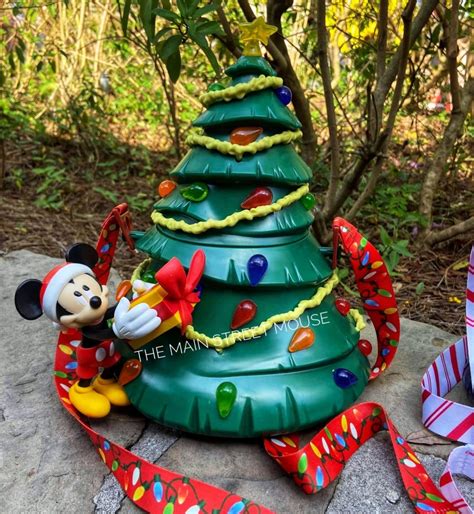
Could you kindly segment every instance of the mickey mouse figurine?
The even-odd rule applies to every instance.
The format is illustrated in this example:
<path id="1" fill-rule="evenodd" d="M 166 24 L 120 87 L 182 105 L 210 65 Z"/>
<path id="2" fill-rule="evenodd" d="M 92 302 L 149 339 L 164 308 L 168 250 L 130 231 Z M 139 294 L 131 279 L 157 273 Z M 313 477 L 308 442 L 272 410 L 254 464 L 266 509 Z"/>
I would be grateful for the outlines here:
<path id="1" fill-rule="evenodd" d="M 98 254 L 94 248 L 86 244 L 77 244 L 68 249 L 65 256 L 66 262 L 53 268 L 42 281 L 31 279 L 26 280 L 18 286 L 15 295 L 15 306 L 22 317 L 29 320 L 37 319 L 44 313 L 58 329 L 74 328 L 80 330 L 82 334 L 81 344 L 76 348 L 78 381 L 73 384 L 69 392 L 69 399 L 76 409 L 86 416 L 97 418 L 105 417 L 109 413 L 111 405 L 124 406 L 130 404 L 124 388 L 116 382 L 116 378 L 121 366 L 121 356 L 115 349 L 113 339 L 139 339 L 153 332 L 162 322 L 156 311 L 143 302 L 131 308 L 129 300 L 124 296 L 116 306 L 109 307 L 109 289 L 97 282 L 93 269 L 98 260 Z"/>

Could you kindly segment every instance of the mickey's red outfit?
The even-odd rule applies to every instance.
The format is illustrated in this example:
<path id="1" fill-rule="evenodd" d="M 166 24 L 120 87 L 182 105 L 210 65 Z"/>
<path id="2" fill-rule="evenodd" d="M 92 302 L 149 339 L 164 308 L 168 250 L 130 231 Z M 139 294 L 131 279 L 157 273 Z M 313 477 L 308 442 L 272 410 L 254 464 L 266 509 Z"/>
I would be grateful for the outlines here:
<path id="1" fill-rule="evenodd" d="M 107 369 L 113 366 L 119 362 L 121 358 L 120 354 L 116 351 L 114 343 L 112 340 L 105 340 L 96 346 L 88 348 L 83 347 L 82 343 L 76 350 L 77 360 L 78 365 L 76 371 L 78 378 L 83 379 L 91 379 L 99 373 L 99 368 Z"/>

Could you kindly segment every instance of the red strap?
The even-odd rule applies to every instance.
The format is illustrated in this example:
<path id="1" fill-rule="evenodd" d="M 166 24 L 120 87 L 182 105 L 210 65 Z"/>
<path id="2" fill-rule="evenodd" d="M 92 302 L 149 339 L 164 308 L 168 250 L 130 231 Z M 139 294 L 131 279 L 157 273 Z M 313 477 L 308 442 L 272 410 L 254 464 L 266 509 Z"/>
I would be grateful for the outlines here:
<path id="1" fill-rule="evenodd" d="M 400 435 L 382 406 L 378 404 L 366 402 L 358 404 L 335 417 L 302 448 L 299 448 L 299 437 L 294 435 L 265 439 L 265 450 L 293 479 L 298 486 L 307 494 L 313 494 L 326 487 L 341 473 L 348 459 L 368 440 L 381 430 L 388 430 L 404 486 L 417 512 L 439 512 L 456 511 L 453 505 L 446 500 L 433 482 L 409 445 Z"/>
<path id="2" fill-rule="evenodd" d="M 396 353 L 400 336 L 400 322 L 397 304 L 390 277 L 384 261 L 377 249 L 365 238 L 360 234 L 354 226 L 342 218 L 336 218 L 333 223 L 333 267 L 336 267 L 338 241 L 340 240 L 342 245 L 350 260 L 360 295 L 363 301 L 364 308 L 373 324 L 377 335 L 378 349 L 376 361 L 372 368 L 369 380 L 373 380 L 389 367 Z"/>
<path id="3" fill-rule="evenodd" d="M 123 237 L 132 252 L 135 247 L 134 242 L 130 235 L 131 225 L 131 218 L 126 202 L 113 208 L 102 224 L 101 231 L 96 246 L 99 257 L 98 262 L 94 269 L 98 281 L 102 284 L 106 284 L 108 279 L 120 231 Z"/>

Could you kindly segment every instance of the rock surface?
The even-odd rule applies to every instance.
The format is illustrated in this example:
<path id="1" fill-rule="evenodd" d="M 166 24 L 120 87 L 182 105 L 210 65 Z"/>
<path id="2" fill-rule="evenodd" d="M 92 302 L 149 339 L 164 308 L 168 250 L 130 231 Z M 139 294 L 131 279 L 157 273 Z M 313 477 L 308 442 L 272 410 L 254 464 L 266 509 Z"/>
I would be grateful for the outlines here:
<path id="1" fill-rule="evenodd" d="M 16 286 L 26 278 L 43 277 L 59 260 L 25 251 L 17 251 L 0 258 L 1 307 L 0 314 L 0 384 L 0 504 L 4 513 L 40 512 L 97 513 L 137 512 L 98 457 L 86 435 L 62 408 L 56 398 L 51 376 L 56 332 L 45 318 L 31 323 L 22 319 L 14 310 L 13 297 Z M 146 458 L 161 465 L 210 482 L 261 503 L 281 514 L 299 512 L 410 512 L 412 508 L 402 486 L 386 434 L 380 434 L 364 446 L 348 463 L 338 482 L 315 496 L 304 496 L 265 454 L 259 441 L 229 441 L 192 437 L 150 423 L 131 410 L 113 412 L 109 418 L 94 423 L 94 428 Z M 368 386 L 361 399 L 381 402 L 387 409 L 401 433 L 411 442 L 433 478 L 438 478 L 453 445 L 423 429 L 420 419 L 420 380 L 425 369 L 440 351 L 455 340 L 450 334 L 424 324 L 403 320 L 400 349 L 393 365 L 386 374 Z M 459 486 L 474 505 L 474 488 L 472 482 L 460 479 Z M 452 399 L 463 399 L 463 393 L 461 389 L 453 393 Z M 365 335 L 374 340 L 369 329 Z"/>

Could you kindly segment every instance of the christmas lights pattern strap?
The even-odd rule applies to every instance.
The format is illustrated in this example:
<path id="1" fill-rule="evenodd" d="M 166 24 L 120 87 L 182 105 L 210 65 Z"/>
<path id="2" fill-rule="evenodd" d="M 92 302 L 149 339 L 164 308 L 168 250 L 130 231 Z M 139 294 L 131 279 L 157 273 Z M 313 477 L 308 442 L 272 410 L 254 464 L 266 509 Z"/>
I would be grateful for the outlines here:
<path id="1" fill-rule="evenodd" d="M 94 270 L 98 281 L 102 284 L 106 284 L 110 271 L 117 244 L 118 238 L 121 232 L 123 238 L 126 242 L 130 250 L 134 251 L 134 242 L 130 235 L 131 223 L 131 219 L 127 203 L 122 203 L 112 209 L 109 214 L 103 222 L 96 246 L 99 258 L 98 262 Z"/>
<path id="2" fill-rule="evenodd" d="M 375 403 L 368 402 L 358 404 L 339 415 L 332 420 L 302 448 L 299 447 L 299 439 L 296 435 L 268 438 L 264 441 L 266 451 L 293 479 L 298 486 L 307 494 L 314 494 L 326 487 L 339 476 L 349 458 L 368 440 L 381 430 L 388 430 L 403 483 L 416 512 L 422 513 L 431 512 L 458 512 L 452 503 L 446 499 L 430 478 L 410 446 L 398 432 L 381 405 Z"/>
<path id="3" fill-rule="evenodd" d="M 354 273 L 358 290 L 362 299 L 364 308 L 373 324 L 377 335 L 378 350 L 375 364 L 372 368 L 369 380 L 373 380 L 389 367 L 397 351 L 400 335 L 400 320 L 395 296 L 390 277 L 384 261 L 375 247 L 364 237 L 358 232 L 356 228 L 343 218 L 336 218 L 333 222 L 333 267 L 335 268 L 338 254 L 337 249 L 340 240 L 345 252 L 349 257 L 352 269 Z"/>

